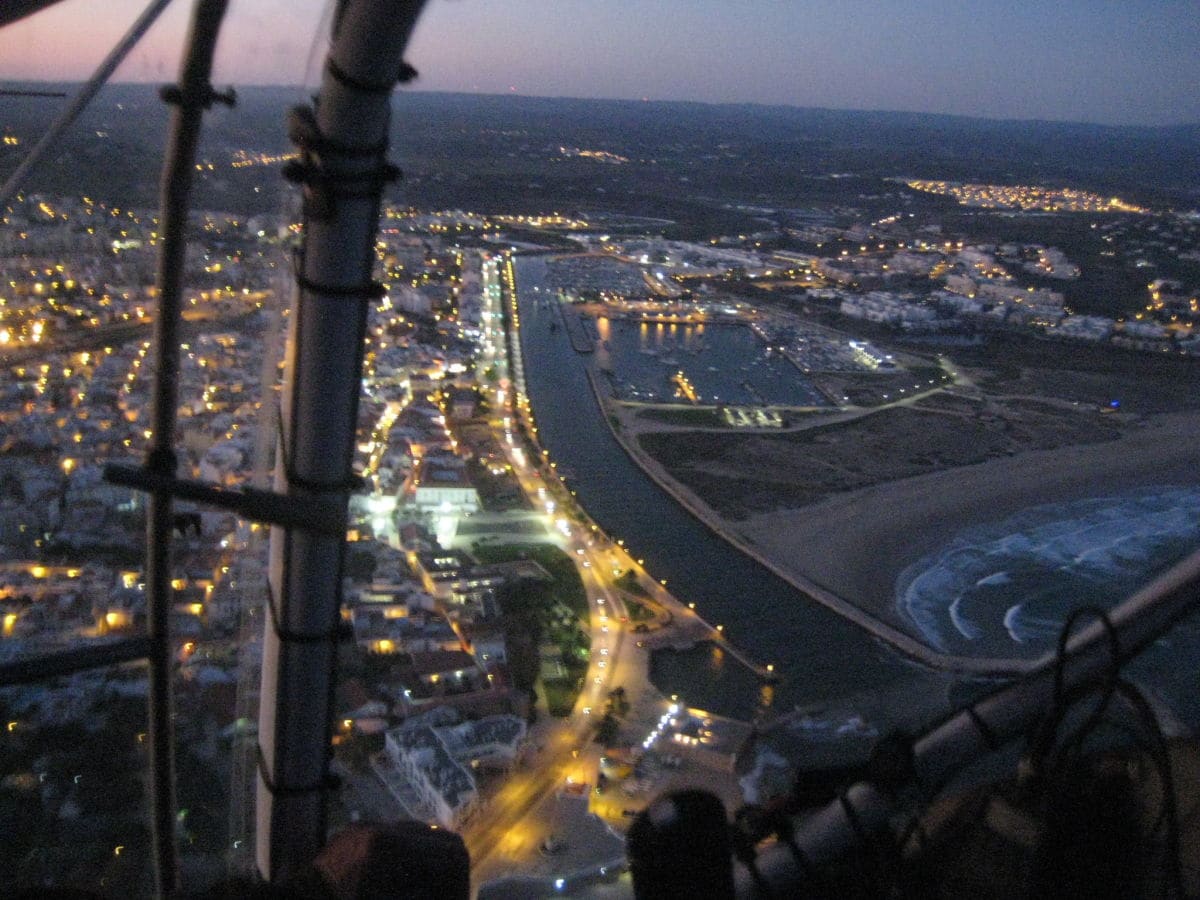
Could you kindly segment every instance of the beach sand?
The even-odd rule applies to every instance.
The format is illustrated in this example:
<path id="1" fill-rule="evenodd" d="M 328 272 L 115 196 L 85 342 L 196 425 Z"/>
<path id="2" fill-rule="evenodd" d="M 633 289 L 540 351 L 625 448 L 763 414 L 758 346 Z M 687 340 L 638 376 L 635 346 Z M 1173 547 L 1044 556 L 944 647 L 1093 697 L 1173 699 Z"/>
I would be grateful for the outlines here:
<path id="1" fill-rule="evenodd" d="M 882 620 L 912 632 L 894 608 L 896 581 L 905 568 L 942 547 L 965 529 L 1000 521 L 1032 506 L 1120 494 L 1133 488 L 1200 484 L 1200 414 L 1159 415 L 1134 432 L 1114 442 L 1033 452 L 875 486 L 797 509 L 778 511 L 724 524 L 796 581 L 814 583 Z"/>

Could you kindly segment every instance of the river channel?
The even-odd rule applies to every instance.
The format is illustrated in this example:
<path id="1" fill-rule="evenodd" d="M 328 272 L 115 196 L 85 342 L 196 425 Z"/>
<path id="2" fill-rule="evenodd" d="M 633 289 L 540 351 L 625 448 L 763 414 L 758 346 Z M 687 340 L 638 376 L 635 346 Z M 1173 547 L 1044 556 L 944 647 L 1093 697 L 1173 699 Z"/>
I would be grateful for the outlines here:
<path id="1" fill-rule="evenodd" d="M 515 262 L 526 382 L 541 441 L 591 517 L 614 539 L 621 537 L 654 577 L 667 580 L 669 589 L 684 602 L 693 602 L 708 622 L 723 624 L 730 639 L 761 663 L 773 663 L 783 680 L 775 686 L 761 685 L 748 670 L 709 644 L 684 652 L 656 652 L 651 674 L 657 687 L 665 694 L 678 694 L 685 702 L 725 715 L 749 720 L 766 707 L 780 714 L 801 706 L 817 714 L 856 715 L 877 728 L 917 725 L 954 703 L 954 678 L 913 663 L 800 592 L 739 551 L 692 516 L 633 463 L 610 432 L 586 377 L 587 358 L 572 349 L 552 292 L 543 281 L 544 261 L 537 257 L 518 257 Z"/>

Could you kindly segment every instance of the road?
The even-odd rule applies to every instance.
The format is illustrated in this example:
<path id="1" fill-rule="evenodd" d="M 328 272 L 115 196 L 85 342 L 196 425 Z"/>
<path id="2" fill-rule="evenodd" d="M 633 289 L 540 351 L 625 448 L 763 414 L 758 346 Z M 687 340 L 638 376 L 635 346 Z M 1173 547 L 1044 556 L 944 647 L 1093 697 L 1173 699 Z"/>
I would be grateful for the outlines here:
<path id="1" fill-rule="evenodd" d="M 506 784 L 461 831 L 472 857 L 473 880 L 477 885 L 505 875 L 536 872 L 545 875 L 548 868 L 564 874 L 611 863 L 621 844 L 607 829 L 584 830 L 600 821 L 587 815 L 588 803 L 574 804 L 576 818 L 570 832 L 562 835 L 563 805 L 556 800 L 573 783 L 595 785 L 602 749 L 592 739 L 611 690 L 621 687 L 630 709 L 622 725 L 622 739 L 641 743 L 671 704 L 649 682 L 650 651 L 635 634 L 616 577 L 627 571 L 634 572 L 649 604 L 666 611 L 659 620 L 672 622 L 670 633 L 676 639 L 724 641 L 720 627 L 707 623 L 646 572 L 634 553 L 621 542 L 613 542 L 577 507 L 546 453 L 531 453 L 515 429 L 518 416 L 528 434 L 536 436 L 536 425 L 524 396 L 519 350 L 513 356 L 513 372 L 508 364 L 500 305 L 508 302 L 512 322 L 519 322 L 505 257 L 483 264 L 484 314 L 480 372 L 493 368 L 496 376 L 488 386 L 497 438 L 507 454 L 520 487 L 556 541 L 574 559 L 588 598 L 591 657 L 583 688 L 570 717 L 556 721 L 545 715 L 531 730 L 531 741 L 537 748 L 508 779 Z M 552 860 L 540 852 L 543 841 L 552 834 L 570 844 L 572 834 L 581 845 Z M 605 804 L 621 823 L 622 802 Z"/>
<path id="2" fill-rule="evenodd" d="M 520 869 L 523 861 L 540 860 L 538 848 L 547 835 L 549 817 L 541 807 L 572 782 L 594 783 L 600 748 L 591 741 L 610 690 L 622 686 L 631 705 L 650 691 L 652 703 L 664 703 L 648 682 L 648 655 L 628 633 L 630 625 L 619 591 L 613 585 L 614 576 L 634 563 L 571 504 L 570 494 L 545 459 L 530 459 L 513 427 L 514 396 L 509 372 L 499 304 L 508 298 L 501 288 L 499 266 L 494 261 L 483 265 L 484 332 L 481 372 L 493 366 L 497 376 L 490 387 L 493 410 L 504 411 L 493 423 L 521 488 L 537 512 L 543 515 L 561 547 L 574 558 L 588 598 L 588 624 L 591 636 L 591 657 L 583 688 L 570 716 L 562 720 L 545 719 L 533 728 L 531 740 L 540 746 L 487 804 L 486 808 L 461 830 L 470 853 L 476 884 Z M 533 433 L 533 422 L 527 418 L 525 426 Z M 518 413 L 526 418 L 529 410 L 523 407 Z"/>

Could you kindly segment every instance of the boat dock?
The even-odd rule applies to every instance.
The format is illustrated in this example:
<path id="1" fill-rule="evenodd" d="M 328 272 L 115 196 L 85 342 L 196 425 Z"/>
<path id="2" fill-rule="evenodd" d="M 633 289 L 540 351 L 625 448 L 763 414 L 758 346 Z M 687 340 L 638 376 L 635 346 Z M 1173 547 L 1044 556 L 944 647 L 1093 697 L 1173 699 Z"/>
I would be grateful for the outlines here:
<path id="1" fill-rule="evenodd" d="M 583 318 L 579 312 L 566 303 L 559 303 L 559 311 L 573 349 L 579 354 L 592 354 L 595 350 L 595 340 L 584 325 Z"/>

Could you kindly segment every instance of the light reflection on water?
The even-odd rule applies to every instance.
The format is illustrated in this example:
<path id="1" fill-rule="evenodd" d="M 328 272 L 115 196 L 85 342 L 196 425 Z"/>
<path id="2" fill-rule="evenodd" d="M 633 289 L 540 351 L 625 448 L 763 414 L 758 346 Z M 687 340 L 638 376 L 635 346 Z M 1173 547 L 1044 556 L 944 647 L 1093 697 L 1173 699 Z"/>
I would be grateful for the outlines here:
<path id="1" fill-rule="evenodd" d="M 797 704 L 839 704 L 896 725 L 911 725 L 932 706 L 941 706 L 946 684 L 955 679 L 912 665 L 856 627 L 805 596 L 729 545 L 686 512 L 635 466 L 614 439 L 596 405 L 579 355 L 573 351 L 564 329 L 550 327 L 559 318 L 557 309 L 537 303 L 537 294 L 520 286 L 536 283 L 545 264 L 537 257 L 517 259 L 522 344 L 529 392 L 542 440 L 562 469 L 574 471 L 571 483 L 585 509 L 609 535 L 635 549 L 653 576 L 667 579 L 675 595 L 710 621 L 725 623 L 749 658 L 775 663 L 782 682 L 774 686 L 774 704 L 784 712 Z M 678 694 L 691 704 L 727 716 L 752 719 L 759 705 L 761 683 L 745 666 L 730 660 L 716 667 L 709 645 L 686 651 L 660 651 L 652 656 L 651 679 L 664 695 Z M 711 342 L 725 326 L 705 328 L 705 343 Z M 633 344 L 647 326 L 628 326 Z"/>
<path id="2" fill-rule="evenodd" d="M 674 395 L 669 378 L 680 371 L 695 388 L 702 404 L 752 405 L 764 402 L 787 406 L 825 405 L 821 395 L 788 358 L 765 347 L 748 326 L 723 324 L 707 328 L 701 325 L 632 322 L 628 320 L 599 318 L 596 327 L 604 342 L 602 353 L 613 374 L 613 387 L 619 396 L 634 400 L 667 401 Z"/>
<path id="3" fill-rule="evenodd" d="M 718 675 L 724 667 L 726 654 L 720 646 L 714 644 L 711 648 L 710 661 L 710 666 L 712 671 Z"/>

